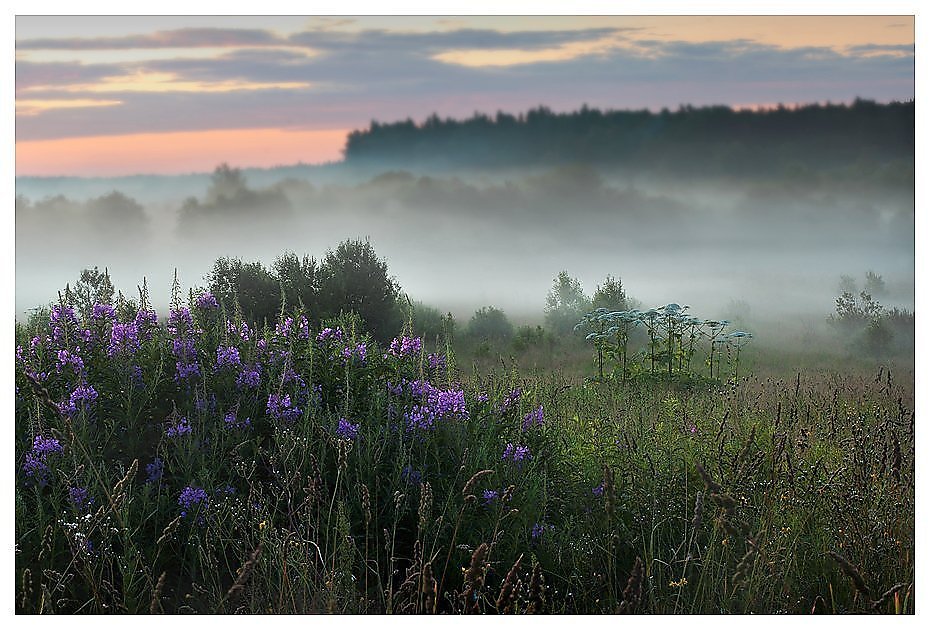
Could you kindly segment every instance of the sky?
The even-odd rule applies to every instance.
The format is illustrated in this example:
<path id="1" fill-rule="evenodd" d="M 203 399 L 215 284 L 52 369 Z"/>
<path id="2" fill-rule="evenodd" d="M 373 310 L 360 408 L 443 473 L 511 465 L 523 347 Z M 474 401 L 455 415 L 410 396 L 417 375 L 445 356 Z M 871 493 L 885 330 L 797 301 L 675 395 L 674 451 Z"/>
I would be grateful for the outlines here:
<path id="1" fill-rule="evenodd" d="M 859 97 L 884 101 L 914 99 L 914 16 L 563 16 L 559 17 L 491 16 L 276 17 L 272 16 L 17 16 L 15 22 L 15 113 L 16 175 L 108 176 L 147 173 L 208 172 L 222 161 L 245 168 L 340 160 L 346 132 L 367 126 L 372 120 L 424 119 L 431 114 L 463 118 L 475 112 L 520 111 L 539 105 L 566 112 L 586 105 L 608 109 L 677 107 L 682 104 L 754 107 L 815 102 L 847 102 Z"/>

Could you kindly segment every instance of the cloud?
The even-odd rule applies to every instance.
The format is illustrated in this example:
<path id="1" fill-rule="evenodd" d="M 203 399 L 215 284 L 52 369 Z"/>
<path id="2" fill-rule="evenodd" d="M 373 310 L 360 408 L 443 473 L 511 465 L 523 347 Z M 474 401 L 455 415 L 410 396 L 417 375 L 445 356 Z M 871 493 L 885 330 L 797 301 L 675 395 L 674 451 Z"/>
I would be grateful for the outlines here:
<path id="1" fill-rule="evenodd" d="M 141 34 L 116 37 L 80 38 L 39 38 L 16 41 L 16 50 L 109 50 L 159 48 L 235 47 L 240 46 L 261 46 L 280 45 L 284 42 L 276 35 L 267 30 L 251 29 L 190 28 L 154 32 L 150 34 Z"/>
<path id="2" fill-rule="evenodd" d="M 901 47 L 857 46 L 841 52 L 827 47 L 784 48 L 743 40 L 698 43 L 652 40 L 625 42 L 622 29 L 600 28 L 571 31 L 522 31 L 511 33 L 467 28 L 448 32 L 415 32 L 312 30 L 281 40 L 268 38 L 266 31 L 246 31 L 242 39 L 254 42 L 247 47 L 232 47 L 218 57 L 145 60 L 128 64 L 47 64 L 17 62 L 17 91 L 29 86 L 30 100 L 76 99 L 89 95 L 68 87 L 136 74 L 173 77 L 156 91 L 107 90 L 107 97 L 122 102 L 118 107 L 46 110 L 40 115 L 17 117 L 17 138 L 28 139 L 166 131 L 268 127 L 330 129 L 363 127 L 371 120 L 422 119 L 435 111 L 442 116 L 467 116 L 475 111 L 520 110 L 543 103 L 557 110 L 578 108 L 583 103 L 602 108 L 653 108 L 683 104 L 843 101 L 859 96 L 884 100 L 913 98 L 914 56 L 874 53 L 880 51 L 902 52 Z M 596 48 L 570 58 L 543 58 L 513 65 L 465 65 L 436 58 L 445 50 L 491 51 L 502 48 L 530 53 L 589 43 L 614 38 L 616 46 Z M 238 36 L 233 30 L 189 29 L 161 39 L 189 44 L 198 32 L 200 41 L 235 41 Z M 226 86 L 224 93 L 171 90 L 179 86 Z M 257 41 L 274 41 L 274 47 L 252 45 Z"/>

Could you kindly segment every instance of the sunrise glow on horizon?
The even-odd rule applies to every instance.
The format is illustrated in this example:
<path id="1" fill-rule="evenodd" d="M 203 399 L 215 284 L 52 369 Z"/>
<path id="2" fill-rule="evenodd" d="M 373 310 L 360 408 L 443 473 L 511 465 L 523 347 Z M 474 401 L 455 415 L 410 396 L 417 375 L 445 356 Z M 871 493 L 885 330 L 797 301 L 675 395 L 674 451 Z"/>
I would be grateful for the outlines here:
<path id="1" fill-rule="evenodd" d="M 602 109 L 675 109 L 681 105 L 726 105 L 743 108 L 874 99 L 880 102 L 914 99 L 914 16 L 801 16 L 419 17 L 287 18 L 268 16 L 32 17 L 16 19 L 16 176 L 102 176 L 207 172 L 223 161 L 247 168 L 338 161 L 349 130 L 366 128 L 371 121 L 422 120 L 432 114 L 463 119 L 473 113 L 520 112 L 540 105 L 567 112 L 585 105 Z"/>

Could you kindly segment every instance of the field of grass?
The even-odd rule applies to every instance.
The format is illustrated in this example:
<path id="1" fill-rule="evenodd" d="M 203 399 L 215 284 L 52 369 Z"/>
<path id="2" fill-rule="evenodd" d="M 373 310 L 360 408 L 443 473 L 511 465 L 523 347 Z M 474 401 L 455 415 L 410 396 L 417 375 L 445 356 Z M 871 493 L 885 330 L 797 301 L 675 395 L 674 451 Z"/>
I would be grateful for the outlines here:
<path id="1" fill-rule="evenodd" d="M 258 331 L 203 294 L 173 308 L 165 324 L 143 303 L 138 312 L 101 305 L 83 322 L 64 304 L 53 309 L 49 323 L 17 329 L 16 396 L 16 610 L 21 613 L 306 613 L 896 613 L 914 612 L 914 384 L 912 356 L 889 366 L 872 361 L 816 361 L 765 347 L 745 351 L 738 382 L 726 366 L 720 379 L 702 375 L 702 353 L 689 376 L 642 370 L 633 377 L 597 376 L 590 345 L 565 340 L 528 350 L 513 360 L 451 339 L 423 340 L 403 330 L 391 344 L 378 345 L 351 316 L 313 331 L 298 312 Z"/>

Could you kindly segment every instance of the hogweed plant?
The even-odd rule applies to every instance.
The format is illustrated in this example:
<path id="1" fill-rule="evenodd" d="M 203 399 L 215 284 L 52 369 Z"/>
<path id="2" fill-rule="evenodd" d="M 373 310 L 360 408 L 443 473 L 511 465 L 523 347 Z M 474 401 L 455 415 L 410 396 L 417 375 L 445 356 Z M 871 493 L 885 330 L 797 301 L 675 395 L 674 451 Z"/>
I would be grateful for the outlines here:
<path id="1" fill-rule="evenodd" d="M 699 351 L 702 340 L 706 340 L 709 379 L 720 379 L 720 356 L 723 351 L 732 347 L 734 356 L 732 378 L 738 379 L 739 352 L 753 335 L 741 331 L 727 335 L 724 331 L 729 324 L 727 320 L 705 320 L 688 314 L 689 307 L 671 303 L 664 306 L 642 311 L 634 309 L 623 311 L 611 311 L 601 308 L 584 315 L 574 330 L 590 330 L 584 338 L 593 343 L 597 353 L 598 378 L 604 380 L 604 358 L 614 358 L 620 379 L 624 380 L 647 371 L 652 376 L 657 375 L 657 367 L 669 377 L 676 375 L 695 379 L 700 375 L 692 369 L 694 356 Z M 640 351 L 630 356 L 630 343 L 637 329 L 643 329 L 648 339 Z"/>

